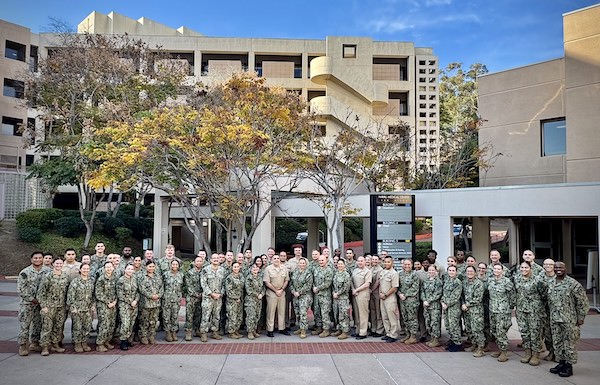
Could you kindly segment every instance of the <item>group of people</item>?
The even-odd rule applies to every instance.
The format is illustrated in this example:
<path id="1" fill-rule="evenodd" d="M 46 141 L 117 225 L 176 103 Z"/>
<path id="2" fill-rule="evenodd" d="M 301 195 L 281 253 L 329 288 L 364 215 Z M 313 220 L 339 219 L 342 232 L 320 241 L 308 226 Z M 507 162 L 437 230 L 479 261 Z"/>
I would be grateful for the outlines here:
<path id="1" fill-rule="evenodd" d="M 76 353 L 90 351 L 89 340 L 94 310 L 98 317 L 96 350 L 102 352 L 112 349 L 116 343 L 126 351 L 137 337 L 142 344 L 154 344 L 160 319 L 167 343 L 178 340 L 180 302 L 185 299 L 185 340 L 190 341 L 197 335 L 203 343 L 210 338 L 220 340 L 226 334 L 233 339 L 241 338 L 240 330 L 244 329 L 249 340 L 258 338 L 263 327 L 269 337 L 274 337 L 276 323 L 278 333 L 286 335 L 295 334 L 302 338 L 312 335 L 322 338 L 333 336 L 339 339 L 377 337 L 388 343 L 399 341 L 406 344 L 426 342 L 429 347 L 440 346 L 442 318 L 450 338 L 445 349 L 452 352 L 465 350 L 473 352 L 474 357 L 484 357 L 489 342 L 495 341 L 499 350 L 491 354 L 501 362 L 507 361 L 508 340 L 507 333 L 511 325 L 511 315 L 514 308 L 525 354 L 521 362 L 537 366 L 544 346 L 550 353 L 543 359 L 559 363 L 549 371 L 564 377 L 572 375 L 577 358 L 576 343 L 589 306 L 585 290 L 577 281 L 566 275 L 564 263 L 547 259 L 542 266 L 536 264 L 534 254 L 528 249 L 523 254 L 523 261 L 512 270 L 500 263 L 500 252 L 491 250 L 489 265 L 459 251 L 447 259 L 447 268 L 436 263 L 437 253 L 431 249 L 423 262 L 402 259 L 400 271 L 396 271 L 394 258 L 386 254 L 357 256 L 349 248 L 343 257 L 337 249 L 331 256 L 329 249 L 313 250 L 309 258 L 303 257 L 303 247 L 293 247 L 293 257 L 269 247 L 266 254 L 254 257 L 251 251 L 208 255 L 201 250 L 185 273 L 172 245 L 168 245 L 162 258 L 155 259 L 152 250 L 146 250 L 144 256 L 133 257 L 129 246 L 121 254 L 105 254 L 105 244 L 97 243 L 94 255 L 83 255 L 79 263 L 74 249 L 67 249 L 62 259 L 35 252 L 31 254 L 31 265 L 22 270 L 18 278 L 18 289 L 21 296 L 19 354 L 23 356 L 37 350 L 45 357 L 51 352 L 64 352 L 62 345 L 66 316 L 72 319 L 72 339 Z M 309 309 L 314 314 L 314 324 L 309 328 Z"/>

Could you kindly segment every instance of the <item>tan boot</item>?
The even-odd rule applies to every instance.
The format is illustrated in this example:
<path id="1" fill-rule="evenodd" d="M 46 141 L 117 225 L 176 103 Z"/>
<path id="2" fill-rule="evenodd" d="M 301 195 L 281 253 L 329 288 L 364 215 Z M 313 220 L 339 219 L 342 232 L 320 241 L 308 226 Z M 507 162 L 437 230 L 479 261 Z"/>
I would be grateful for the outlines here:
<path id="1" fill-rule="evenodd" d="M 478 348 L 474 345 L 472 345 L 464 349 L 464 351 L 469 352 L 473 352 Z"/>
<path id="2" fill-rule="evenodd" d="M 151 343 L 151 345 L 155 344 L 155 337 L 156 336 L 152 335 L 148 337 L 148 341 L 150 345 Z"/>
<path id="3" fill-rule="evenodd" d="M 48 346 L 42 346 L 41 356 L 47 356 L 49 355 L 49 351 Z"/>
<path id="4" fill-rule="evenodd" d="M 39 344 L 39 342 L 32 342 L 29 347 L 29 351 L 36 352 L 40 352 L 42 351 L 42 347 Z"/>
<path id="5" fill-rule="evenodd" d="M 212 338 L 216 340 L 222 340 L 222 338 L 220 334 L 216 331 L 213 331 L 211 335 L 211 339 Z"/>
<path id="6" fill-rule="evenodd" d="M 500 356 L 501 352 L 500 351 L 496 351 L 494 352 L 490 355 L 494 358 L 498 358 Z"/>
<path id="7" fill-rule="evenodd" d="M 238 333 L 240 332 L 236 330 L 235 332 L 234 330 L 234 334 L 238 337 L 238 339 L 243 337 L 242 334 Z"/>
<path id="8" fill-rule="evenodd" d="M 532 357 L 532 353 L 531 349 L 525 349 L 525 354 L 523 358 L 521 358 L 520 362 L 525 364 L 529 362 Z"/>
<path id="9" fill-rule="evenodd" d="M 476 358 L 483 357 L 485 354 L 483 348 L 476 348 L 476 349 L 473 354 L 473 357 L 478 357 Z"/>
<path id="10" fill-rule="evenodd" d="M 301 339 L 303 339 L 307 338 L 307 334 L 305 329 L 301 329 L 300 336 Z"/>
<path id="11" fill-rule="evenodd" d="M 171 333 L 171 337 L 173 342 L 177 342 L 178 340 L 177 332 L 173 331 Z"/>
<path id="12" fill-rule="evenodd" d="M 551 352 L 545 357 L 544 358 L 545 361 L 555 361 L 555 355 L 553 351 L 549 351 Z"/>
<path id="13" fill-rule="evenodd" d="M 341 332 L 337 337 L 338 340 L 344 340 L 348 338 L 348 337 L 347 333 L 343 332 Z"/>
<path id="14" fill-rule="evenodd" d="M 96 347 L 96 351 L 101 352 L 106 352 L 108 351 L 107 347 L 103 344 L 98 344 Z"/>
<path id="15" fill-rule="evenodd" d="M 310 333 L 313 335 L 318 335 L 322 333 L 323 331 L 323 329 L 321 328 L 317 328 Z"/>
<path id="16" fill-rule="evenodd" d="M 165 331 L 165 341 L 167 342 L 171 342 L 173 341 L 172 336 L 170 331 Z"/>
<path id="17" fill-rule="evenodd" d="M 418 342 L 417 337 L 411 334 L 409 338 L 405 341 L 403 342 L 408 345 L 412 344 L 416 344 Z"/>
<path id="18" fill-rule="evenodd" d="M 400 339 L 399 342 L 403 343 L 409 339 L 410 337 L 410 335 L 406 335 L 406 336 Z"/>
<path id="19" fill-rule="evenodd" d="M 341 335 L 342 333 L 342 331 L 341 330 L 337 330 L 330 335 L 333 337 L 337 337 Z"/>
<path id="20" fill-rule="evenodd" d="M 318 338 L 325 338 L 329 336 L 330 336 L 330 331 L 328 329 L 324 329 L 318 336 L 320 337 Z"/>
<path id="21" fill-rule="evenodd" d="M 81 343 L 75 343 L 74 346 L 74 351 L 77 353 L 83 353 L 84 351 Z"/>
<path id="22" fill-rule="evenodd" d="M 144 336 L 140 338 L 140 343 L 144 345 L 148 345 L 149 343 L 148 337 Z"/>
<path id="23" fill-rule="evenodd" d="M 230 332 L 232 333 L 229 333 L 229 338 L 234 339 L 239 339 L 239 337 L 234 332 Z"/>
<path id="24" fill-rule="evenodd" d="M 299 335 L 301 334 L 301 330 L 303 329 L 300 329 L 296 330 L 291 334 L 295 335 Z"/>
<path id="25" fill-rule="evenodd" d="M 19 356 L 28 356 L 29 354 L 29 348 L 27 343 L 23 344 L 20 344 L 19 346 L 19 350 L 18 352 Z"/>
<path id="26" fill-rule="evenodd" d="M 92 350 L 90 346 L 86 343 L 88 342 L 83 342 L 81 343 L 82 349 L 85 351 L 83 352 L 88 352 Z"/>
<path id="27" fill-rule="evenodd" d="M 529 365 L 534 366 L 538 366 L 540 363 L 540 356 L 539 358 L 540 353 L 538 352 L 534 352 L 533 351 L 532 356 L 529 362 Z"/>
<path id="28" fill-rule="evenodd" d="M 50 346 L 50 349 L 52 352 L 63 353 L 65 352 L 65 349 L 59 346 L 58 343 L 55 343 Z"/>
<path id="29" fill-rule="evenodd" d="M 433 337 L 427 344 L 430 348 L 434 348 L 440 346 L 440 343 L 438 338 L 437 337 Z"/>
<path id="30" fill-rule="evenodd" d="M 185 334 L 185 338 L 184 336 L 185 341 L 192 341 L 193 337 L 192 336 L 192 331 L 186 331 Z"/>
<path id="31" fill-rule="evenodd" d="M 506 350 L 502 350 L 500 353 L 499 358 L 498 356 L 497 361 L 501 362 L 505 362 L 508 361 L 507 352 Z"/>
<path id="32" fill-rule="evenodd" d="M 111 342 L 106 342 L 104 345 L 110 350 L 114 349 L 115 346 L 111 344 L 109 343 Z"/>
<path id="33" fill-rule="evenodd" d="M 200 338 L 201 342 L 208 342 L 208 338 L 206 333 L 201 333 L 201 334 Z"/>
<path id="34" fill-rule="evenodd" d="M 250 340 L 254 340 L 255 338 L 253 332 L 248 332 L 247 338 Z"/>

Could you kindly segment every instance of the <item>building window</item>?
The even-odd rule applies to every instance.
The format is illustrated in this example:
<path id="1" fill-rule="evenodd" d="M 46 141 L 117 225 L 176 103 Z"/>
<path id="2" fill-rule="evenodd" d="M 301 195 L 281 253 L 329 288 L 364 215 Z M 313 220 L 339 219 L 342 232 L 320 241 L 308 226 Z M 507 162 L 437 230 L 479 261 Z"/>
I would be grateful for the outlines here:
<path id="1" fill-rule="evenodd" d="M 33 72 L 37 72 L 38 68 L 38 47 L 31 44 L 30 49 L 30 55 L 29 62 L 30 70 Z"/>
<path id="2" fill-rule="evenodd" d="M 5 57 L 14 60 L 25 61 L 25 56 L 26 46 L 12 41 L 6 40 Z"/>
<path id="3" fill-rule="evenodd" d="M 21 119 L 14 118 L 3 116 L 2 119 L 1 131 L 0 132 L 2 135 L 11 136 L 22 136 L 21 127 L 24 121 Z"/>
<path id="4" fill-rule="evenodd" d="M 557 119 L 553 119 L 541 121 L 542 145 L 542 156 L 562 155 L 566 153 L 566 122 L 565 118 L 559 118 Z"/>
<path id="5" fill-rule="evenodd" d="M 24 98 L 24 82 L 5 78 L 4 81 L 3 95 L 5 96 L 19 98 Z"/>
<path id="6" fill-rule="evenodd" d="M 343 58 L 356 58 L 357 50 L 357 46 L 354 44 L 343 44 L 343 49 L 342 54 Z"/>

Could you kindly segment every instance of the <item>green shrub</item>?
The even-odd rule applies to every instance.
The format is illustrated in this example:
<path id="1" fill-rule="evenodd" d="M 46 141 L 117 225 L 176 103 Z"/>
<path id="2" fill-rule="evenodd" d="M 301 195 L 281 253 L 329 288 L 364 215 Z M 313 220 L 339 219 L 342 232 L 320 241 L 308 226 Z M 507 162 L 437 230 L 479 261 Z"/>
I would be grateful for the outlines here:
<path id="1" fill-rule="evenodd" d="M 114 218 L 109 216 L 110 217 L 99 218 L 99 221 L 102 225 L 102 233 L 107 236 L 112 237 L 116 236 L 116 229 L 119 227 L 124 227 L 124 224 L 122 219 L 118 218 Z"/>
<path id="2" fill-rule="evenodd" d="M 415 243 L 416 249 L 417 260 L 422 261 L 426 259 L 427 253 L 428 251 L 432 249 L 432 242 L 417 242 Z"/>
<path id="3" fill-rule="evenodd" d="M 34 227 L 40 229 L 48 229 L 52 227 L 53 221 L 63 216 L 62 210 L 58 209 L 32 209 L 21 213 L 17 214 L 16 219 L 16 224 L 18 228 Z"/>
<path id="4" fill-rule="evenodd" d="M 117 240 L 121 242 L 121 243 L 125 241 L 129 238 L 130 238 L 132 234 L 132 230 L 128 228 L 124 227 L 117 227 L 115 230 Z"/>
<path id="5" fill-rule="evenodd" d="M 56 232 L 62 236 L 70 238 L 74 238 L 86 232 L 85 226 L 83 222 L 79 217 L 74 217 L 70 216 L 68 217 L 64 217 L 57 219 L 54 223 Z"/>
<path id="6" fill-rule="evenodd" d="M 34 227 L 19 227 L 17 228 L 19 239 L 27 243 L 37 243 L 41 241 L 42 237 L 42 233 L 41 229 Z"/>

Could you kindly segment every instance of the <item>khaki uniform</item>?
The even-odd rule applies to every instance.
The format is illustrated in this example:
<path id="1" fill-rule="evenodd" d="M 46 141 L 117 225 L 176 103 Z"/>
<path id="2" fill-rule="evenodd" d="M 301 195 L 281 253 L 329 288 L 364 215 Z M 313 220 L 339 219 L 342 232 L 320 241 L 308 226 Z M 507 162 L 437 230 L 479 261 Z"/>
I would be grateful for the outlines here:
<path id="1" fill-rule="evenodd" d="M 364 269 L 357 268 L 352 271 L 352 284 L 351 286 L 352 290 L 356 289 L 366 283 L 368 284 L 366 288 L 358 292 L 353 298 L 354 313 L 355 317 L 354 322 L 356 329 L 356 333 L 361 336 L 366 336 L 368 332 L 369 311 L 370 291 L 370 285 L 372 281 L 372 275 L 371 270 L 365 267 Z"/>
<path id="2" fill-rule="evenodd" d="M 388 295 L 386 299 L 380 299 L 380 305 L 383 323 L 386 335 L 391 338 L 398 339 L 399 323 L 397 314 L 398 312 L 398 305 L 395 293 Z M 379 294 L 386 294 L 393 288 L 399 288 L 399 276 L 395 269 L 392 268 L 388 270 L 384 269 L 379 274 L 380 283 L 379 288 Z"/>
<path id="3" fill-rule="evenodd" d="M 274 329 L 274 322 L 275 314 L 277 311 L 278 325 L 279 332 L 285 330 L 285 304 L 286 300 L 285 296 L 285 292 L 279 297 L 268 287 L 266 287 L 267 305 L 267 312 L 266 317 L 267 331 L 272 332 Z M 265 273 L 263 279 L 265 283 L 270 283 L 274 288 L 279 289 L 283 288 L 289 280 L 289 274 L 287 269 L 283 264 L 276 268 L 274 265 L 270 265 L 265 269 Z"/>
<path id="4" fill-rule="evenodd" d="M 370 328 L 371 332 L 383 335 L 385 332 L 381 313 L 379 293 L 380 275 L 383 269 L 381 266 L 378 265 L 371 268 L 372 277 L 372 281 L 370 289 L 371 292 L 369 306 L 369 312 Z"/>

